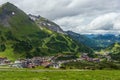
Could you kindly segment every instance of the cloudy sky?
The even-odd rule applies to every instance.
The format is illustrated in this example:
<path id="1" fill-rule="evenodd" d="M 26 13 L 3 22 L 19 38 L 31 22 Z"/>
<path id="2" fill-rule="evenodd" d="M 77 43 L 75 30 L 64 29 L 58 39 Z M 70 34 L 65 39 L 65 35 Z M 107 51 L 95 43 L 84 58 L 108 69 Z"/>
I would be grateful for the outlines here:
<path id="1" fill-rule="evenodd" d="M 0 4 L 2 4 L 6 2 L 10 2 L 14 4 L 18 7 L 23 10 L 27 13 L 29 14 L 30 13 L 36 15 L 40 15 L 49 19 L 55 22 L 60 25 L 62 29 L 66 31 L 67 30 L 71 30 L 78 33 L 83 34 L 89 33 L 100 34 L 109 33 L 120 34 L 120 0 L 0 0 Z"/>

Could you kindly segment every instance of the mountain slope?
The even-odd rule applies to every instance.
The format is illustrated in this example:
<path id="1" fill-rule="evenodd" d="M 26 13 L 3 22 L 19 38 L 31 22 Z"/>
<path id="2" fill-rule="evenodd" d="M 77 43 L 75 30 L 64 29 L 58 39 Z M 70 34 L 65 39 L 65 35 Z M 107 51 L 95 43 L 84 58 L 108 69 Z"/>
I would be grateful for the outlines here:
<path id="1" fill-rule="evenodd" d="M 92 48 L 97 48 L 97 44 L 98 45 L 95 41 L 95 40 L 89 38 L 84 35 L 81 35 L 77 33 L 70 31 L 65 32 L 72 38 L 80 43 L 84 43 L 83 44 Z"/>
<path id="2" fill-rule="evenodd" d="M 79 44 L 66 35 L 62 33 L 62 34 L 56 32 L 58 31 L 52 31 L 52 30 L 41 25 L 41 26 L 37 26 L 39 25 L 31 19 L 28 15 L 12 4 L 10 3 L 4 3 L 0 8 L 0 56 L 4 56 L 9 58 L 12 59 L 28 57 L 39 56 L 43 56 L 54 55 L 60 53 L 60 54 L 69 53 L 75 54 L 81 52 L 86 52 L 91 53 L 93 52 L 92 49 L 89 48 L 81 44 Z M 41 27 L 43 28 L 41 29 L 40 27 Z"/>
<path id="3" fill-rule="evenodd" d="M 104 49 L 112 54 L 110 54 L 114 60 L 119 60 L 120 62 L 120 43 L 117 42 L 111 45 L 110 45 L 108 48 Z"/>
<path id="4" fill-rule="evenodd" d="M 1 28 L 8 29 L 12 29 L 10 30 L 14 33 L 19 32 L 18 34 L 14 34 L 14 35 L 18 36 L 16 35 L 20 36 L 20 34 L 24 34 L 28 35 L 26 33 L 30 34 L 31 33 L 38 30 L 38 28 L 34 22 L 30 21 L 30 18 L 22 11 L 12 4 L 8 3 L 5 4 L 4 3 L 0 9 L 1 13 L 0 11 L 0 22 L 1 26 L 4 26 Z M 14 28 L 15 29 L 12 28 L 13 26 Z M 7 28 L 4 27 L 9 27 Z"/>

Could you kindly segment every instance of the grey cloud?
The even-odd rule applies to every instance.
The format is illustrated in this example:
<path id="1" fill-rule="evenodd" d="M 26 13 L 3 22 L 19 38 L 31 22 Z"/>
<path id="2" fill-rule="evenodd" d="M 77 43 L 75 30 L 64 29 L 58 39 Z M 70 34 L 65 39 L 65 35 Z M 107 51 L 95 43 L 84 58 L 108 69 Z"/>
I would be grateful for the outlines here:
<path id="1" fill-rule="evenodd" d="M 120 29 L 119 25 L 120 20 L 115 17 L 118 16 L 120 12 L 120 4 L 119 6 L 120 0 L 0 0 L 0 4 L 4 3 L 9 1 L 9 2 L 13 3 L 17 6 L 23 10 L 27 13 L 35 14 L 36 15 L 40 15 L 54 21 L 58 24 L 65 30 L 70 30 L 75 31 L 79 33 L 106 33 L 111 32 L 109 33 L 114 33 L 118 32 L 119 33 L 120 31 L 118 30 L 115 32 L 116 29 Z M 104 16 L 105 14 L 109 15 L 110 18 Z M 110 13 L 116 13 L 114 14 L 110 15 L 112 14 Z M 105 19 L 102 19 L 103 18 Z M 93 23 L 95 24 L 92 24 Z"/>
<path id="2" fill-rule="evenodd" d="M 50 19 L 54 19 L 68 16 L 75 16 L 80 14 L 83 15 L 90 15 L 92 16 L 96 14 L 96 15 L 99 14 L 104 13 L 108 11 L 114 11 L 112 10 L 117 11 L 118 9 L 119 6 L 120 8 L 119 3 L 120 1 L 118 0 L 111 0 L 113 1 L 105 0 L 5 0 L 1 2 L 5 2 L 7 1 L 11 2 L 15 4 L 28 13 L 38 14 L 42 14 L 41 15 Z"/>
<path id="3" fill-rule="evenodd" d="M 99 30 L 113 30 L 114 29 L 113 25 L 115 24 L 110 24 L 112 23 L 108 24 L 107 24 L 98 29 Z"/>

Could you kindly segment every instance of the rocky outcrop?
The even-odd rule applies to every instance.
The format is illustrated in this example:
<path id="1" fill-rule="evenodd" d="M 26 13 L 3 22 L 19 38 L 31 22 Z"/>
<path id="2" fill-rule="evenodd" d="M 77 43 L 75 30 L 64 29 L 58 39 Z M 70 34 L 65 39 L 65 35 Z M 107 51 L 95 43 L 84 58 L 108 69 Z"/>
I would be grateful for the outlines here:
<path id="1" fill-rule="evenodd" d="M 43 27 L 45 27 L 49 29 L 58 33 L 60 33 L 65 34 L 65 33 L 60 27 L 60 26 L 53 22 L 47 19 L 40 16 L 37 16 L 29 14 L 29 17 L 38 24 L 41 29 L 41 25 Z"/>

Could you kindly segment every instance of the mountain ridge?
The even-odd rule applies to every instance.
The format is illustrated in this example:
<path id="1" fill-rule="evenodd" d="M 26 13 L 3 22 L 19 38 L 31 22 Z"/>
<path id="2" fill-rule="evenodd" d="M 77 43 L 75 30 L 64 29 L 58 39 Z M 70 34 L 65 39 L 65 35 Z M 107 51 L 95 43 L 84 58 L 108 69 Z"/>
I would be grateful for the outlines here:
<path id="1" fill-rule="evenodd" d="M 28 58 L 36 56 L 48 56 L 57 54 L 61 53 L 60 54 L 72 53 L 73 54 L 84 52 L 93 53 L 93 51 L 92 49 L 87 47 L 82 44 L 79 44 L 69 37 L 68 35 L 54 31 L 51 30 L 43 26 L 41 26 L 42 28 L 42 30 L 38 24 L 34 21 L 24 12 L 12 4 L 8 2 L 8 3 L 2 5 L 4 6 L 0 7 L 0 19 L 7 19 L 7 24 L 8 22 L 9 26 L 5 26 L 7 25 L 2 23 L 6 22 L 1 20 L 0 23 L 0 56 L 4 56 L 9 58 L 12 59 L 28 57 Z"/>
<path id="2" fill-rule="evenodd" d="M 60 33 L 65 34 L 65 33 L 60 27 L 60 26 L 53 22 L 41 16 L 37 16 L 29 14 L 29 16 L 32 20 L 36 22 L 36 23 L 40 28 L 45 27 L 49 29 L 58 33 Z"/>
<path id="3" fill-rule="evenodd" d="M 78 33 L 76 33 L 72 31 L 67 31 L 66 33 L 72 38 L 80 43 L 84 43 L 83 44 L 92 48 L 96 48 L 98 44 L 97 45 L 96 41 L 84 35 L 82 35 Z"/>

